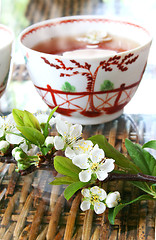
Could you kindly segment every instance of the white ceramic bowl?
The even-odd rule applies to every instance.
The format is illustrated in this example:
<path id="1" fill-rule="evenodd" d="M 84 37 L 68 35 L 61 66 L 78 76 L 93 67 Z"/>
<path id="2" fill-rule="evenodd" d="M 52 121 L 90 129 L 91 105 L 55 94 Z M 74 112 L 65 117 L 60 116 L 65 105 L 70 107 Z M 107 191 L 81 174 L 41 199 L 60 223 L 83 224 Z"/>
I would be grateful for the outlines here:
<path id="1" fill-rule="evenodd" d="M 124 106 L 128 103 L 134 94 L 140 82 L 147 63 L 147 59 L 152 39 L 148 31 L 142 27 L 135 24 L 119 20 L 106 19 L 100 16 L 72 16 L 48 20 L 35 24 L 27 28 L 21 33 L 19 38 L 28 71 L 35 86 L 42 98 L 50 108 L 54 108 L 55 106 L 59 106 L 57 113 L 61 114 L 70 121 L 74 123 L 89 124 L 97 124 L 110 121 L 116 118 L 122 114 Z M 98 55 L 89 56 L 83 56 L 79 52 L 75 54 L 70 53 L 63 55 L 45 53 L 32 50 L 32 47 L 42 41 L 55 37 L 59 37 L 79 35 L 92 31 L 101 32 L 103 30 L 111 34 L 136 41 L 140 44 L 133 49 L 118 53 L 111 52 L 107 55 L 102 53 Z M 107 81 L 112 84 L 113 89 L 101 89 L 102 84 Z M 68 84 L 69 88 L 65 89 Z"/>
<path id="2" fill-rule="evenodd" d="M 12 44 L 14 39 L 14 35 L 11 29 L 8 27 L 4 25 L 0 24 L 0 98 L 4 92 L 5 89 L 7 85 L 9 73 L 10 67 L 11 56 L 12 48 Z"/>

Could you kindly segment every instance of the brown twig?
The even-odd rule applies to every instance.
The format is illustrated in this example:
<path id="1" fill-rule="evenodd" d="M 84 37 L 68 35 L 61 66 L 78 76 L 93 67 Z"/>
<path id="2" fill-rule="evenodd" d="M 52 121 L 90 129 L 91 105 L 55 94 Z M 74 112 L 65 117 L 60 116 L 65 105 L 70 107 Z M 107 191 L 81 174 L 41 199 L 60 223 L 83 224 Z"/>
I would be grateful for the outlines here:
<path id="1" fill-rule="evenodd" d="M 85 216 L 83 226 L 82 236 L 82 240 L 89 240 L 90 238 L 92 228 L 93 216 L 93 212 L 94 214 L 93 210 L 89 209 L 89 210 L 85 212 Z"/>
<path id="2" fill-rule="evenodd" d="M 54 239 L 55 236 L 57 232 L 57 229 L 61 213 L 64 206 L 65 200 L 63 194 L 61 195 L 60 196 L 57 201 L 54 209 L 51 215 L 48 228 L 46 238 L 48 240 Z"/>
<path id="3" fill-rule="evenodd" d="M 13 235 L 15 240 L 18 240 L 19 237 L 25 224 L 26 219 L 32 203 L 34 195 L 34 194 L 33 190 L 29 195 L 21 211 L 17 221 L 15 229 Z"/>
<path id="4" fill-rule="evenodd" d="M 64 237 L 64 240 L 68 240 L 71 239 L 72 235 L 74 231 L 74 227 L 77 215 L 77 213 L 79 206 L 81 198 L 81 193 L 79 192 L 73 201 L 72 204 L 69 215 L 68 216 L 66 226 Z"/>
<path id="5" fill-rule="evenodd" d="M 46 207 L 45 201 L 43 200 L 41 200 L 38 206 L 32 222 L 29 235 L 29 240 L 35 240 L 37 238 L 38 234 L 39 227 L 41 223 L 42 219 L 43 218 Z"/>
<path id="6" fill-rule="evenodd" d="M 135 174 L 124 174 L 114 173 L 110 173 L 106 179 L 103 181 L 105 182 L 118 180 L 133 181 L 149 182 L 151 182 L 156 183 L 156 176 L 146 175 L 141 173 Z"/>
<path id="7" fill-rule="evenodd" d="M 8 204 L 7 208 L 4 214 L 1 222 L 0 234 L 0 238 L 1 240 L 3 236 L 11 218 L 11 216 L 17 201 L 19 197 L 19 194 L 21 193 L 17 192 L 11 199 L 10 197 L 10 200 Z"/>

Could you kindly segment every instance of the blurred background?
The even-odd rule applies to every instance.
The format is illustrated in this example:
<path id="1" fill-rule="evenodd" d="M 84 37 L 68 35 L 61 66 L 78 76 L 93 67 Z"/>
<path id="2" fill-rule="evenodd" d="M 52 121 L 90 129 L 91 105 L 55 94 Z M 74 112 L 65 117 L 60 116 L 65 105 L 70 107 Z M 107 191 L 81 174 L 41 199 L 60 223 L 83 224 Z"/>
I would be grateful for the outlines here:
<path id="1" fill-rule="evenodd" d="M 19 47 L 18 40 L 19 33 L 26 27 L 36 22 L 52 18 L 71 15 L 102 15 L 109 18 L 115 18 L 117 17 L 140 24 L 147 28 L 151 33 L 153 37 L 153 41 L 148 60 L 147 67 L 140 85 L 137 92 L 129 104 L 125 108 L 125 113 L 132 114 L 156 114 L 156 109 L 155 104 L 156 100 L 156 96 L 155 92 L 156 88 L 156 63 L 155 59 L 156 47 L 156 30 L 155 26 L 156 18 L 156 0 L 1 0 L 0 5 L 0 22 L 11 27 L 15 35 L 15 40 L 13 48 L 12 60 L 13 64 L 13 69 L 8 86 L 3 96 L 0 100 L 0 111 L 5 114 L 6 113 L 11 112 L 12 108 L 26 109 L 32 112 L 40 111 L 39 110 L 45 111 L 49 108 L 42 101 L 35 89 L 25 68 L 24 60 Z"/>

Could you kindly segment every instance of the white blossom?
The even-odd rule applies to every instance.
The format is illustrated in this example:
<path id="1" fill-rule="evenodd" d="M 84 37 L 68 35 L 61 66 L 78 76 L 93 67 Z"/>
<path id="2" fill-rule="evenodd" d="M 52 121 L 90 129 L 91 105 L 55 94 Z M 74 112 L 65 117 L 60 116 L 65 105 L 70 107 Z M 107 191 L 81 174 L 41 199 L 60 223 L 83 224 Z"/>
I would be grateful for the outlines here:
<path id="1" fill-rule="evenodd" d="M 84 211 L 85 211 L 93 207 L 94 211 L 98 214 L 99 214 L 103 213 L 106 209 L 106 204 L 105 206 L 104 200 L 106 199 L 107 195 L 107 194 L 104 189 L 97 187 L 99 186 L 95 186 L 89 189 L 82 189 L 82 191 L 81 192 L 84 197 L 82 202 L 80 206 L 81 210 Z"/>
<path id="2" fill-rule="evenodd" d="M 88 140 L 84 140 L 83 139 L 79 140 L 72 145 L 72 149 L 69 145 L 66 149 L 65 152 L 65 156 L 71 159 L 77 155 L 82 154 L 89 154 L 89 153 L 92 149 L 93 145 L 92 141 Z"/>
<path id="3" fill-rule="evenodd" d="M 106 203 L 108 208 L 111 208 L 116 207 L 121 199 L 120 197 L 120 193 L 118 191 L 114 191 L 116 192 L 109 193 L 106 199 Z"/>
<path id="4" fill-rule="evenodd" d="M 106 33 L 108 32 L 102 31 L 98 31 L 94 30 L 96 31 L 91 31 L 89 32 L 84 36 L 77 38 L 78 41 L 83 41 L 88 43 L 89 44 L 100 44 L 98 43 L 105 41 L 109 41 L 113 39 Z"/>
<path id="5" fill-rule="evenodd" d="M 16 125 L 12 114 L 10 114 L 6 117 L 0 117 L 0 137 L 5 137 L 6 140 L 11 144 L 19 144 L 23 139 L 23 137 L 17 135 L 15 135 L 20 133 L 16 127 Z"/>
<path id="6" fill-rule="evenodd" d="M 108 173 L 112 171 L 114 168 L 114 162 L 116 162 L 112 159 L 104 159 L 104 157 L 105 155 L 103 150 L 99 148 L 97 144 L 96 144 L 88 154 L 84 153 L 85 154 L 80 154 L 73 157 L 72 162 L 82 170 L 79 174 L 79 177 L 80 181 L 84 182 L 88 182 L 91 179 L 92 175 L 92 174 L 96 175 L 99 180 L 102 181 L 108 177 Z"/>
<path id="7" fill-rule="evenodd" d="M 45 124 L 47 122 L 49 115 L 46 113 L 37 113 L 35 116 L 37 119 L 40 125 L 43 124 Z M 55 119 L 56 118 L 52 117 L 49 122 L 50 127 L 51 126 L 54 125 L 55 121 Z"/>
<path id="8" fill-rule="evenodd" d="M 82 131 L 82 126 L 78 124 L 74 124 L 74 125 L 66 121 L 63 121 L 61 118 L 57 117 L 55 118 L 56 124 L 56 128 L 60 136 L 55 136 L 54 139 L 54 145 L 57 150 L 61 150 L 65 147 L 66 148 L 68 146 L 72 147 L 75 142 L 81 137 Z"/>

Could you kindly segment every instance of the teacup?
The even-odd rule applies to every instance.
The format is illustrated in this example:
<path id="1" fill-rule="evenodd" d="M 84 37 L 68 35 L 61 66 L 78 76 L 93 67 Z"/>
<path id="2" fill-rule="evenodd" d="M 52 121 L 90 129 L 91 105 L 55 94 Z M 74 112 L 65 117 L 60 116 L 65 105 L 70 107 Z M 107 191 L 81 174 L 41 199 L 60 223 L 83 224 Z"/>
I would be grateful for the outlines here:
<path id="1" fill-rule="evenodd" d="M 0 97 L 1 97 L 5 90 L 7 85 L 10 68 L 11 58 L 12 50 L 12 46 L 14 38 L 14 35 L 11 29 L 8 27 L 4 25 L 0 24 Z"/>
<path id="2" fill-rule="evenodd" d="M 135 93 L 142 78 L 146 65 L 149 51 L 152 40 L 150 34 L 146 29 L 139 25 L 124 21 L 111 19 L 106 19 L 100 16 L 72 16 L 48 20 L 30 26 L 21 33 L 19 38 L 28 71 L 36 89 L 39 93 L 47 105 L 51 108 L 58 106 L 57 113 L 61 114 L 69 121 L 74 123 L 89 124 L 97 124 L 110 121 L 118 117 L 122 114 L 124 106 L 128 103 Z"/>

